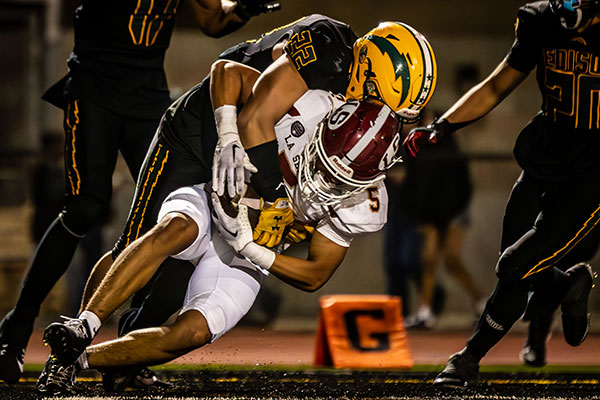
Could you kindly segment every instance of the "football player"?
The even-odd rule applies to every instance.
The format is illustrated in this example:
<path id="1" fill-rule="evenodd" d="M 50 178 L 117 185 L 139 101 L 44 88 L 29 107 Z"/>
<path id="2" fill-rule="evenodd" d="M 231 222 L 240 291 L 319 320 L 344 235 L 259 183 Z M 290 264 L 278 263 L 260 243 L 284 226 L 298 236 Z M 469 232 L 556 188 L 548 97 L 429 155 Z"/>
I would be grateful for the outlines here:
<path id="1" fill-rule="evenodd" d="M 338 38 L 350 28 L 334 20 L 317 15 L 301 19 L 295 23 L 265 35 L 257 42 L 244 43 L 225 52 L 229 57 L 260 66 L 268 56 L 277 58 L 273 65 L 256 77 L 257 71 L 241 68 L 239 64 L 223 60 L 214 64 L 210 77 L 187 93 L 174 103 L 164 116 L 152 149 L 148 154 L 145 176 L 139 180 L 138 190 L 124 239 L 129 242 L 149 228 L 150 221 L 157 218 L 166 191 L 210 180 L 205 166 L 214 151 L 217 160 L 226 159 L 225 154 L 238 155 L 232 163 L 222 163 L 229 172 L 242 160 L 241 168 L 249 167 L 246 156 L 239 144 L 243 143 L 250 160 L 259 171 L 252 176 L 252 186 L 259 191 L 270 194 L 277 203 L 283 203 L 283 207 L 274 210 L 270 224 L 282 219 L 287 207 L 285 200 L 287 192 L 282 193 L 276 190 L 282 179 L 278 159 L 278 147 L 273 126 L 269 131 L 261 118 L 272 118 L 275 108 L 283 117 L 294 105 L 280 106 L 288 101 L 289 89 L 290 81 L 306 78 L 311 85 L 321 82 L 319 72 L 331 78 L 325 81 L 333 91 L 338 67 L 314 60 L 310 64 L 294 66 L 288 53 L 296 48 L 285 38 L 310 37 L 312 45 L 305 47 L 323 51 L 322 57 L 342 57 L 345 53 L 337 47 L 322 47 L 332 45 L 332 38 Z M 374 29 L 357 42 L 355 53 L 358 59 L 349 92 L 370 89 L 353 95 L 394 104 L 397 111 L 407 110 L 400 119 L 409 119 L 415 116 L 431 97 L 435 84 L 435 59 L 431 48 L 423 36 L 407 25 L 398 23 L 386 23 Z M 162 274 L 157 277 L 167 283 L 161 291 L 156 282 L 141 311 L 148 316 L 140 319 L 138 314 L 124 325 L 130 330 L 159 325 L 182 305 L 183 293 L 179 303 L 173 299 L 178 287 L 188 282 L 176 270 L 163 268 Z M 87 305 L 89 299 L 110 266 L 100 263 L 90 278 L 82 304 Z M 239 119 L 244 118 L 245 110 L 250 109 L 252 117 L 246 117 L 245 125 L 236 121 L 237 107 L 242 105 Z M 158 302 L 165 314 L 157 319 L 155 306 Z M 224 191 L 235 179 L 226 184 L 217 184 L 215 189 Z M 52 344 L 54 335 L 51 328 L 44 336 Z M 58 339 L 64 334 L 63 329 L 55 325 Z M 190 261 L 171 258 L 174 263 L 186 263 L 193 265 Z M 241 94 L 233 100 L 228 98 L 230 91 Z M 260 98 L 271 103 L 271 107 L 262 106 Z M 92 315 L 90 321 L 97 326 L 98 319 Z M 226 173 L 217 176 L 235 176 L 235 167 L 234 174 Z M 306 93 L 307 83 L 303 83 L 304 91 L 299 97 Z M 257 132 L 255 124 L 265 128 Z M 412 64 L 407 71 L 407 58 Z M 380 65 L 377 75 L 372 71 Z M 64 325 L 78 324 L 75 320 Z M 328 38 L 319 36 L 327 32 Z M 234 187 L 233 195 L 239 191 Z M 84 320 L 90 314 L 83 314 Z M 401 81 L 391 87 L 396 80 Z"/>
<path id="2" fill-rule="evenodd" d="M 474 333 L 463 350 L 451 356 L 446 367 L 433 383 L 463 387 L 477 380 L 480 360 L 510 329 L 528 307 L 530 335 L 521 355 L 527 364 L 540 366 L 545 364 L 545 343 L 554 310 L 561 304 L 563 333 L 567 344 L 578 346 L 585 339 L 589 324 L 587 304 L 594 277 L 591 267 L 586 263 L 596 251 L 600 238 L 600 123 L 597 91 L 600 87 L 599 61 L 600 55 L 600 5 L 598 0 L 546 0 L 528 4 L 519 9 L 516 26 L 516 38 L 510 52 L 489 77 L 469 91 L 432 125 L 411 131 L 404 143 L 407 155 L 416 156 L 421 145 L 435 143 L 452 132 L 484 116 L 514 90 L 534 68 L 542 98 L 542 109 L 519 134 L 514 151 L 517 160 L 523 171 L 513 188 L 504 215 L 501 252 L 496 268 L 498 283 L 488 301 Z"/>
<path id="3" fill-rule="evenodd" d="M 258 40 L 244 42 L 225 51 L 220 58 L 249 66 L 262 73 L 253 86 L 247 87 L 248 97 L 235 120 L 237 109 L 241 104 L 227 102 L 226 107 L 212 107 L 210 76 L 186 93 L 167 110 L 148 152 L 141 172 L 127 222 L 121 236 L 112 253 L 104 256 L 95 266 L 85 292 L 83 304 L 87 301 L 120 252 L 155 225 L 161 205 L 167 195 L 178 188 L 211 181 L 213 158 L 216 152 L 218 163 L 216 188 L 237 193 L 236 179 L 219 181 L 219 177 L 234 176 L 240 161 L 253 171 L 251 184 L 263 200 L 261 217 L 254 231 L 260 243 L 273 245 L 281 238 L 284 226 L 293 221 L 278 162 L 278 148 L 274 138 L 274 126 L 309 88 L 326 90 L 342 95 L 347 92 L 350 98 L 369 98 L 385 102 L 404 119 L 412 119 L 431 97 L 435 83 L 436 71 L 434 53 L 425 38 L 413 28 L 401 23 L 383 23 L 358 40 L 348 25 L 321 15 L 312 15 L 266 33 Z M 121 334 L 136 329 L 160 325 L 182 306 L 186 284 L 195 267 L 190 261 L 169 257 L 163 263 L 150 284 L 141 289 L 132 299 L 132 308 L 124 313 L 119 324 Z M 245 156 L 228 162 L 226 158 L 241 154 L 245 147 Z M 231 129 L 236 129 L 244 140 L 239 140 Z"/>
<path id="4" fill-rule="evenodd" d="M 178 9 L 182 0 L 112 0 L 104 1 L 82 0 L 74 15 L 75 46 L 67 62 L 69 70 L 68 74 L 44 94 L 43 99 L 64 110 L 65 145 L 64 150 L 66 184 L 63 208 L 55 220 L 47 229 L 34 255 L 15 307 L 3 319 L 0 328 L 0 379 L 7 383 L 15 383 L 21 375 L 26 347 L 42 303 L 52 288 L 68 267 L 80 240 L 103 219 L 109 207 L 112 190 L 112 176 L 118 152 L 122 154 L 133 177 L 137 178 L 146 152 L 162 115 L 171 102 L 163 65 Z M 239 28 L 252 16 L 277 9 L 277 3 L 263 0 L 196 0 L 191 3 L 195 9 L 199 27 L 206 34 L 213 37 L 222 36 Z"/>
<path id="5" fill-rule="evenodd" d="M 234 326 L 250 308 L 260 288 L 264 270 L 268 271 L 289 284 L 303 290 L 314 291 L 325 283 L 342 261 L 354 237 L 381 230 L 387 219 L 387 196 L 383 182 L 386 170 L 398 160 L 396 153 L 400 146 L 399 121 L 395 113 L 383 103 L 348 101 L 322 90 L 310 90 L 303 95 L 275 126 L 275 137 L 287 195 L 296 220 L 288 235 L 293 241 L 310 240 L 307 259 L 279 254 L 254 242 L 245 198 L 240 199 L 236 216 L 227 195 L 220 197 L 205 184 L 181 188 L 170 194 L 160 208 L 157 224 L 123 251 L 78 319 L 50 325 L 52 354 L 38 383 L 38 390 L 45 395 L 70 392 L 75 371 L 82 368 L 111 368 L 164 363 L 218 338 Z M 169 256 L 193 262 L 196 267 L 187 287 L 184 305 L 174 325 L 133 331 L 121 338 L 86 348 L 100 325 L 127 297 L 147 282 L 163 260 Z M 247 82 L 241 85 L 226 85 L 227 91 L 219 94 L 215 107 L 237 104 L 237 98 L 249 95 L 252 84 L 259 75 L 257 71 L 234 62 L 218 62 L 219 68 L 213 68 L 213 82 Z M 241 133 L 241 142 L 247 141 Z"/>

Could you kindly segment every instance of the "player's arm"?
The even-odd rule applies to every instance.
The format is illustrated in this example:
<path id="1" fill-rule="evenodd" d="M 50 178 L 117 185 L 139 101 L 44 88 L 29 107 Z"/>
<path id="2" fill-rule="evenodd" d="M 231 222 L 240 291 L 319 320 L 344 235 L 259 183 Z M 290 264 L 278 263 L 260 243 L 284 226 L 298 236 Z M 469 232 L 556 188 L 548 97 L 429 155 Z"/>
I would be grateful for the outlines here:
<path id="1" fill-rule="evenodd" d="M 316 290 L 326 283 L 343 260 L 348 248 L 338 245 L 317 231 L 313 235 L 311 240 L 307 259 L 284 255 L 285 254 L 277 254 L 273 263 L 269 270 L 273 274 L 283 281 L 299 289 L 311 292 Z"/>
<path id="2" fill-rule="evenodd" d="M 488 113 L 494 108 L 516 88 L 516 87 L 529 75 L 510 67 L 505 58 L 490 75 L 480 83 L 472 88 L 464 95 L 448 110 L 441 117 L 451 123 L 463 124 L 480 119 Z"/>
<path id="3" fill-rule="evenodd" d="M 291 109 L 293 105 L 309 88 L 288 56 L 284 53 L 274 61 L 259 77 L 248 99 L 238 117 L 238 125 L 240 136 L 245 148 L 251 148 L 276 139 L 274 125 Z"/>
<path id="4" fill-rule="evenodd" d="M 499 104 L 505 98 L 529 75 L 510 66 L 505 58 L 489 76 L 470 90 L 464 95 L 434 123 L 424 127 L 417 127 L 408 134 L 403 144 L 405 153 L 414 158 L 418 154 L 420 145 L 435 143 L 445 135 L 461 128 L 483 117 Z"/>
<path id="5" fill-rule="evenodd" d="M 276 123 L 291 109 L 293 105 L 308 89 L 307 85 L 287 55 L 283 54 L 276 59 L 260 76 L 256 82 L 249 97 L 238 115 L 237 125 L 242 143 L 249 157 L 252 164 L 258 171 L 251 176 L 251 183 L 253 187 L 262 198 L 260 218 L 254 232 L 254 238 L 258 244 L 262 244 L 272 247 L 280 242 L 285 226 L 293 223 L 293 216 L 287 200 L 287 193 L 282 183 L 283 179 L 279 164 L 278 145 L 276 140 L 275 127 Z"/>
<path id="6" fill-rule="evenodd" d="M 213 63 L 210 74 L 210 90 L 211 102 L 214 110 L 223 105 L 229 105 L 240 106 L 247 101 L 251 93 L 253 87 L 260 74 L 258 70 L 240 63 L 228 60 L 221 59 Z"/>
<path id="7" fill-rule="evenodd" d="M 252 228 L 248 219 L 247 206 L 241 203 L 238 207 L 238 212 L 236 216 L 232 216 L 226 213 L 222 204 L 223 199 L 218 197 L 214 191 L 211 195 L 213 210 L 212 217 L 216 229 L 222 238 L 238 253 L 259 266 L 270 271 L 285 282 L 297 288 L 307 291 L 314 291 L 323 285 L 330 277 L 343 260 L 348 249 L 335 243 L 317 231 L 313 235 L 311 240 L 308 258 L 304 259 L 275 253 L 275 252 L 252 241 Z"/>
<path id="8" fill-rule="evenodd" d="M 263 13 L 275 11 L 280 8 L 278 1 L 264 0 L 240 0 L 236 1 L 228 0 L 195 0 L 191 3 L 197 21 L 202 31 L 207 35 L 213 37 L 221 37 L 236 30 L 242 26 L 252 17 Z"/>

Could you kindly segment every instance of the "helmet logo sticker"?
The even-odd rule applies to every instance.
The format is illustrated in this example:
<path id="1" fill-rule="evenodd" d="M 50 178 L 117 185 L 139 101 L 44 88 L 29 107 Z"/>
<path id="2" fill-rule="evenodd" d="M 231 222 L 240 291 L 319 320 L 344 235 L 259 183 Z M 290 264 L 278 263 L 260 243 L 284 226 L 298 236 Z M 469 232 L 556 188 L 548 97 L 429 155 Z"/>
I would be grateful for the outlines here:
<path id="1" fill-rule="evenodd" d="M 296 122 L 293 122 L 290 129 L 291 129 L 291 135 L 297 138 L 301 137 L 305 132 L 305 128 L 303 124 L 299 121 L 294 121 Z"/>
<path id="2" fill-rule="evenodd" d="M 332 156 L 331 158 L 330 156 L 330 161 L 336 166 L 339 168 L 340 172 L 342 172 L 349 177 L 352 177 L 354 171 L 343 163 L 339 158 L 338 156 Z"/>
<path id="3" fill-rule="evenodd" d="M 390 43 L 388 39 L 379 36 L 371 35 L 368 39 L 375 44 L 377 48 L 381 51 L 383 55 L 387 54 L 391 61 L 396 67 L 394 71 L 396 81 L 401 77 L 402 83 L 402 89 L 401 98 L 398 105 L 402 104 L 408 95 L 408 93 L 410 86 L 410 74 L 408 62 L 405 55 L 399 53 L 397 49 Z"/>

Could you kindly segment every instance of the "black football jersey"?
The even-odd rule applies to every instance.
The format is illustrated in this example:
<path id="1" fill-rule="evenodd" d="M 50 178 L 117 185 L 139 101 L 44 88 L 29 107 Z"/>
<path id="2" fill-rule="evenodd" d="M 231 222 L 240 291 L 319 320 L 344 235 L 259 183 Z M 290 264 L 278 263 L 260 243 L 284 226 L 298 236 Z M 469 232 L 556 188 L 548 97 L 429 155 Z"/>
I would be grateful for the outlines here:
<path id="1" fill-rule="evenodd" d="M 85 101 L 89 99 L 117 113 L 144 119 L 158 119 L 170 103 L 170 95 L 163 67 L 164 59 L 174 25 L 175 15 L 184 0 L 83 0 L 74 17 L 74 28 L 75 46 L 67 62 L 70 70 L 69 75 L 47 90 L 42 98 L 59 107 L 64 109 L 67 99 L 79 98 Z"/>
<path id="2" fill-rule="evenodd" d="M 515 156 L 523 169 L 539 178 L 552 181 L 586 182 L 600 179 L 600 24 L 589 27 L 582 33 L 562 28 L 558 19 L 550 9 L 548 0 L 525 5 L 519 10 L 515 29 L 516 37 L 508 57 L 508 65 L 527 74 L 536 67 L 536 77 L 542 98 L 542 110 L 520 134 L 515 147 Z"/>
<path id="3" fill-rule="evenodd" d="M 162 68 L 165 52 L 169 45 L 171 35 L 173 30 L 176 13 L 184 0 L 83 0 L 81 6 L 76 10 L 74 18 L 75 42 L 75 53 L 82 58 L 83 63 L 89 60 L 99 60 L 112 63 L 130 65 L 140 68 Z"/>
<path id="4" fill-rule="evenodd" d="M 284 50 L 291 58 L 309 88 L 327 90 L 337 93 L 344 93 L 349 79 L 349 72 L 352 60 L 352 47 L 356 37 L 348 25 L 322 15 L 311 15 L 284 26 L 263 34 L 260 39 L 244 42 L 221 53 L 220 58 L 239 62 L 252 67 L 262 72 L 273 62 L 272 51 L 276 44 L 287 40 Z M 186 154 L 192 153 L 194 157 L 211 162 L 213 151 L 217 136 L 212 108 L 210 100 L 209 80 L 207 77 L 203 83 L 193 88 L 172 104 L 166 113 L 161 125 L 160 138 L 176 151 Z"/>

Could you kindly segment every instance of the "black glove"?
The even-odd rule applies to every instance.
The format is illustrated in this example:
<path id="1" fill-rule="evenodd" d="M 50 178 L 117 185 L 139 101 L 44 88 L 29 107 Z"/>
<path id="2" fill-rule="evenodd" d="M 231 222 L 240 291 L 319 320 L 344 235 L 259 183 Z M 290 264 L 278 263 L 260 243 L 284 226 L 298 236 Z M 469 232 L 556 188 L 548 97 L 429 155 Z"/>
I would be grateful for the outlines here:
<path id="1" fill-rule="evenodd" d="M 235 8 L 235 13 L 241 18 L 245 20 L 249 20 L 250 18 L 258 15 L 264 13 L 268 13 L 280 10 L 281 8 L 279 1 L 275 0 L 236 0 L 237 4 Z"/>
<path id="2" fill-rule="evenodd" d="M 442 119 L 424 127 L 417 127 L 410 131 L 403 143 L 403 147 L 405 154 L 413 158 L 417 156 L 422 145 L 435 144 L 445 136 L 450 130 L 450 123 L 444 119 Z"/>

